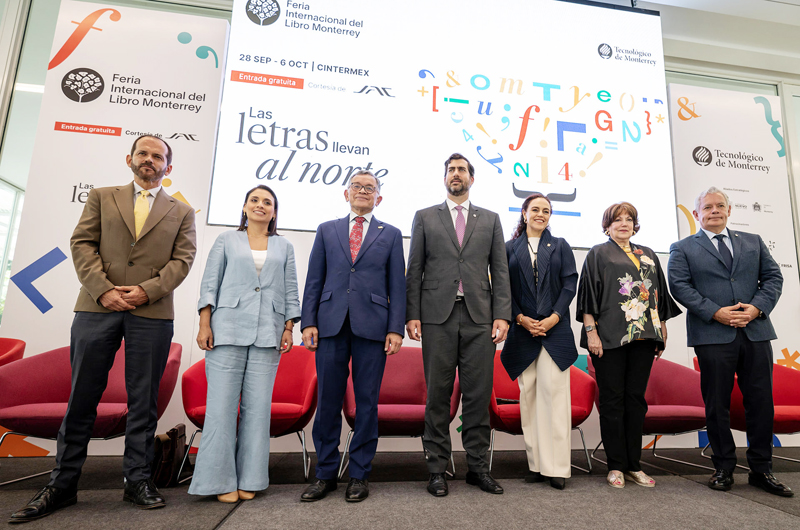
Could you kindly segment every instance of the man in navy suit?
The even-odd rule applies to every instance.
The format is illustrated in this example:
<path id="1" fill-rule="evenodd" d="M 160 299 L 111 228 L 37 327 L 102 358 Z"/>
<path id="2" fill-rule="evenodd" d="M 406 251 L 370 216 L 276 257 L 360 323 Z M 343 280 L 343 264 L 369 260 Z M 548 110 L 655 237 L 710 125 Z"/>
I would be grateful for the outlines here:
<path id="1" fill-rule="evenodd" d="M 673 244 L 670 249 L 669 282 L 673 296 L 688 309 L 687 320 L 688 345 L 694 347 L 701 371 L 701 389 L 705 403 L 708 437 L 714 454 L 712 458 L 716 471 L 708 482 L 710 488 L 723 491 L 731 490 L 736 462 L 735 445 L 730 428 L 730 404 L 735 374 L 744 398 L 748 442 L 747 458 L 750 468 L 749 483 L 770 493 L 782 496 L 793 496 L 793 491 L 772 476 L 772 444 L 774 411 L 772 389 L 773 354 L 770 341 L 777 338 L 769 317 L 781 294 L 783 279 L 779 268 L 759 235 L 726 229 L 731 209 L 727 195 L 714 186 L 700 193 L 695 202 L 694 216 L 702 226 L 699 232 Z"/>
<path id="2" fill-rule="evenodd" d="M 406 308 L 405 285 L 405 267 L 401 231 L 376 219 L 372 212 L 381 201 L 379 180 L 368 170 L 356 172 L 344 194 L 352 209 L 349 216 L 319 225 L 310 257 L 302 307 L 303 342 L 310 351 L 315 351 L 318 380 L 318 404 L 313 430 L 313 437 L 317 455 L 316 477 L 301 496 L 301 501 L 317 501 L 336 489 L 341 431 L 341 414 L 351 358 L 356 406 L 355 431 L 350 448 L 350 480 L 345 495 L 347 502 L 360 502 L 369 495 L 368 478 L 378 442 L 378 398 L 387 355 L 397 353 L 403 341 Z"/>

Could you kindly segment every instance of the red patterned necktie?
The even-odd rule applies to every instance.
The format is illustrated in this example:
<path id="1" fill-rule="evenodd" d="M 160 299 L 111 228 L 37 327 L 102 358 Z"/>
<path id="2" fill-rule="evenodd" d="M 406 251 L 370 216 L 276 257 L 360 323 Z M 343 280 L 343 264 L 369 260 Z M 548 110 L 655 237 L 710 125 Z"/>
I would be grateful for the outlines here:
<path id="1" fill-rule="evenodd" d="M 355 224 L 350 233 L 349 243 L 352 260 L 354 263 L 361 247 L 363 236 L 363 225 L 365 218 L 360 216 L 355 218 Z"/>
<path id="2" fill-rule="evenodd" d="M 461 205 L 454 207 L 457 211 L 455 226 L 456 235 L 460 246 L 462 246 L 463 240 L 465 233 L 465 218 L 463 212 L 464 207 Z M 459 285 L 458 290 L 463 293 L 463 285 L 461 280 L 459 280 Z"/>

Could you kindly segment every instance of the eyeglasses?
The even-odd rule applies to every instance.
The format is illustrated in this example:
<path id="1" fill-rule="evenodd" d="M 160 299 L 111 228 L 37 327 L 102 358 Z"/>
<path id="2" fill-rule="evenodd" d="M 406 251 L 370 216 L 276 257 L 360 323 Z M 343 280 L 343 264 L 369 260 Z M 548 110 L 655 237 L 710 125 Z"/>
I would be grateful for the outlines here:
<path id="1" fill-rule="evenodd" d="M 371 194 L 375 192 L 376 188 L 370 185 L 365 186 L 355 183 L 351 183 L 350 188 L 352 190 L 357 193 L 358 192 L 362 190 L 364 190 L 367 194 Z"/>

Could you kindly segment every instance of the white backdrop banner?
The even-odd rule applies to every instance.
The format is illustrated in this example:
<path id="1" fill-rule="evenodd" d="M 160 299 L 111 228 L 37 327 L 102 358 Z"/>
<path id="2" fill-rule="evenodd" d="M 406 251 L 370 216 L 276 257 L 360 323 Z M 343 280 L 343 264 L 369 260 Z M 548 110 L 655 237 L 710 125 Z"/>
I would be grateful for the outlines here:
<path id="1" fill-rule="evenodd" d="M 732 209 L 728 224 L 731 229 L 759 234 L 780 266 L 785 280 L 780 301 L 770 316 L 779 338 L 772 343 L 776 363 L 800 370 L 800 336 L 797 325 L 800 313 L 796 302 L 800 296 L 800 287 L 785 148 L 781 123 L 780 97 L 674 84 L 669 84 L 669 95 L 680 234 L 681 239 L 700 230 L 699 224 L 692 215 L 695 199 L 700 192 L 712 186 L 722 189 L 729 196 Z M 694 355 L 693 349 L 688 349 L 689 365 Z"/>
<path id="2" fill-rule="evenodd" d="M 477 168 L 472 197 L 482 206 L 498 212 L 507 231 L 517 222 L 521 200 L 535 190 L 549 195 L 562 225 L 561 235 L 576 247 L 588 247 L 605 240 L 598 221 L 607 206 L 620 200 L 649 201 L 642 215 L 649 228 L 640 241 L 662 252 L 677 238 L 660 19 L 657 13 L 546 0 L 488 3 L 475 0 L 409 1 L 390 4 L 365 0 L 286 2 L 275 0 L 235 0 L 209 216 L 210 224 L 237 225 L 243 192 L 258 184 L 269 184 L 281 197 L 281 228 L 312 230 L 330 217 L 325 205 L 338 201 L 354 170 L 369 167 L 382 181 L 385 198 L 377 214 L 409 235 L 415 210 L 443 201 L 444 160 L 453 152 L 462 152 Z"/>
<path id="3" fill-rule="evenodd" d="M 69 240 L 91 188 L 124 184 L 134 179 L 124 160 L 137 136 L 146 133 L 164 138 L 173 147 L 173 171 L 162 183 L 166 192 L 197 210 L 198 241 L 202 241 L 215 138 L 228 24 L 223 20 L 65 0 L 61 4 L 45 86 L 17 247 L 3 320 L 3 334 L 27 341 L 26 356 L 69 344 L 69 329 L 79 285 L 70 257 Z M 187 346 L 193 344 L 192 329 L 200 271 L 195 268 L 176 294 L 175 341 Z M 175 419 L 183 419 L 180 400 L 173 399 L 170 408 L 176 411 Z"/>

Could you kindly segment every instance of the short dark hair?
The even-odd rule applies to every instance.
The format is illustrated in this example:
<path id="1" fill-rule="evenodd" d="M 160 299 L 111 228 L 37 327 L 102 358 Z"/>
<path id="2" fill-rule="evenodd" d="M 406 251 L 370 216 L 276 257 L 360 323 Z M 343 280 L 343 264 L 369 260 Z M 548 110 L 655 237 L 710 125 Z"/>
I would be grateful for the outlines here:
<path id="1" fill-rule="evenodd" d="M 636 208 L 631 203 L 623 201 L 618 203 L 613 204 L 606 209 L 603 215 L 602 224 L 604 234 L 606 231 L 618 216 L 626 213 L 631 216 L 634 225 L 633 232 L 635 234 L 641 229 L 638 220 L 638 213 Z"/>
<path id="2" fill-rule="evenodd" d="M 375 181 L 378 195 L 380 195 L 381 184 L 379 180 L 374 173 L 368 170 L 362 169 L 352 175 L 351 180 L 353 176 L 354 177 L 362 175 L 371 176 Z"/>
<path id="3" fill-rule="evenodd" d="M 550 205 L 552 215 L 552 204 L 549 198 L 543 194 L 537 192 L 528 196 L 524 201 L 522 205 L 520 218 L 517 226 L 512 236 L 512 239 L 516 239 L 523 234 L 526 233 L 527 223 L 525 222 L 524 213 L 534 199 L 541 198 L 545 199 Z"/>
<path id="4" fill-rule="evenodd" d="M 465 160 L 468 165 L 469 176 L 474 177 L 475 170 L 474 167 L 468 159 L 464 156 L 459 153 L 454 153 L 444 162 L 445 174 L 446 178 L 448 169 L 450 162 L 454 160 Z"/>
<path id="5" fill-rule="evenodd" d="M 267 191 L 272 195 L 274 202 L 274 216 L 268 226 L 268 236 L 278 235 L 277 230 L 278 204 L 278 200 L 274 191 L 266 185 L 258 185 L 247 192 L 243 205 L 246 205 L 249 198 L 253 192 L 259 189 Z M 246 231 L 248 225 L 246 213 L 242 210 L 242 214 L 238 231 Z"/>
<path id="6" fill-rule="evenodd" d="M 171 165 L 173 155 L 172 150 L 169 144 L 162 138 L 156 136 L 150 135 L 141 135 L 135 139 L 132 146 L 130 155 L 133 157 L 135 152 L 138 141 L 144 138 L 152 138 L 163 142 L 167 149 L 166 161 L 168 166 Z"/>

